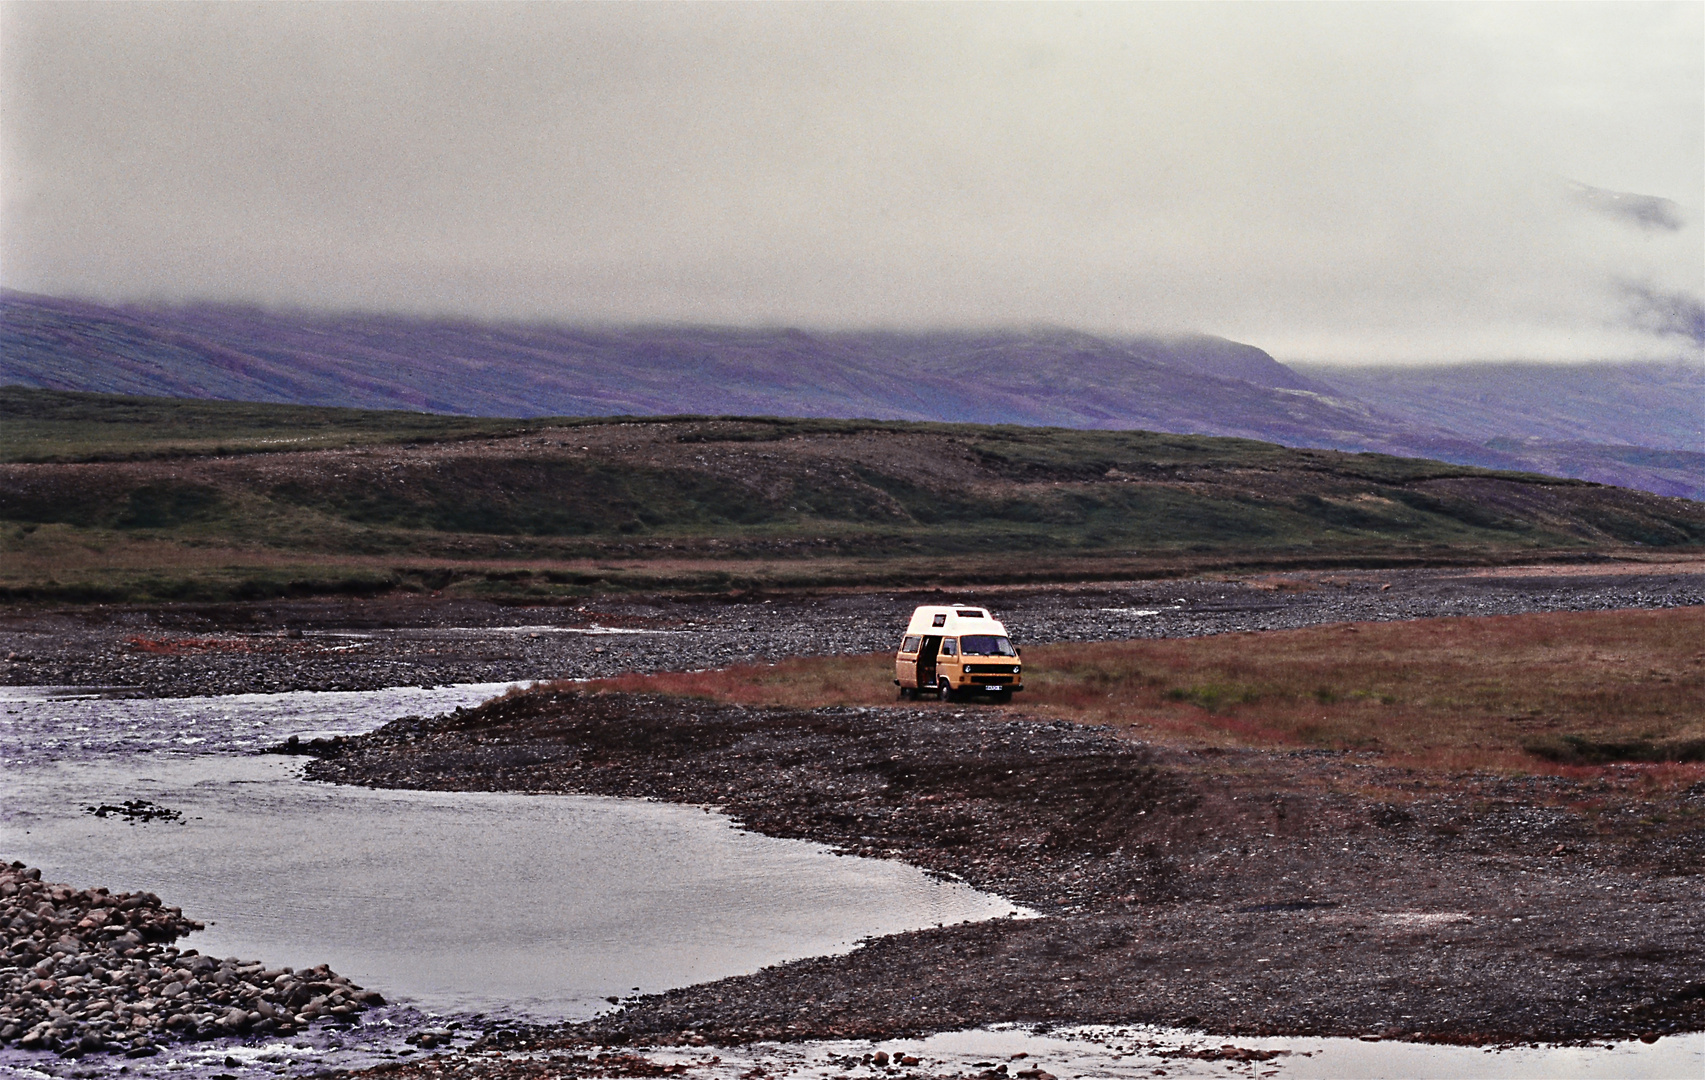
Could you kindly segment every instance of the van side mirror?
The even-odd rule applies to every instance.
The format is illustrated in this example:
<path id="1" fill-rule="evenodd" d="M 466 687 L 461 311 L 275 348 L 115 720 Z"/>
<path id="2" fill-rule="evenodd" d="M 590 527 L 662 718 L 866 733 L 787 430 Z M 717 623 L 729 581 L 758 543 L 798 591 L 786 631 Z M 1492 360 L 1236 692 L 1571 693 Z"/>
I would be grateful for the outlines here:
<path id="1" fill-rule="evenodd" d="M 1022 656 L 1022 647 L 1015 647 L 1015 652 L 1017 656 Z"/>

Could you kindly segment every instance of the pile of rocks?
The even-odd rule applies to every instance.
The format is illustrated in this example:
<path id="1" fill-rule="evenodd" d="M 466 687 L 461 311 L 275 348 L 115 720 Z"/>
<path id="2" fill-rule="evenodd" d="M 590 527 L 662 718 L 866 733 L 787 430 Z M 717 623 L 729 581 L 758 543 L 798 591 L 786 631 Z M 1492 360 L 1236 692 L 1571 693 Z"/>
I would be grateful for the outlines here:
<path id="1" fill-rule="evenodd" d="M 114 894 L 105 889 L 81 890 L 41 881 L 40 871 L 15 862 L 0 868 L 0 1036 L 0 1043 L 73 1055 L 94 1052 L 125 1053 L 139 1058 L 156 1052 L 161 1041 L 294 1032 L 318 1019 L 346 1019 L 384 999 L 321 966 L 303 972 L 180 951 L 169 943 L 201 926 L 150 893 Z"/>

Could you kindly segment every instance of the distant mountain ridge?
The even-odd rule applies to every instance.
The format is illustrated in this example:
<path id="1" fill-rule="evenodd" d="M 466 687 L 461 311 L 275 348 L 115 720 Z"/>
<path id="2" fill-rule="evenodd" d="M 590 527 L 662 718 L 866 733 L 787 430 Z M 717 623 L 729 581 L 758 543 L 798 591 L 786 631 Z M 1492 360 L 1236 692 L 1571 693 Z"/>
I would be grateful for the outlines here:
<path id="1" fill-rule="evenodd" d="M 127 308 L 0 292 L 0 377 L 11 383 L 69 390 L 419 410 L 493 416 L 652 414 L 703 411 L 912 419 L 960 419 L 1085 427 L 1124 426 L 1132 401 L 1114 408 L 1048 390 L 1054 376 L 1101 387 L 1109 394 L 1176 390 L 1180 372 L 1307 392 L 1323 390 L 1256 348 L 1208 336 L 1108 339 L 1063 329 L 980 334 L 812 333 L 790 329 L 646 327 L 616 330 L 356 315 L 298 315 L 233 307 Z"/>
<path id="2" fill-rule="evenodd" d="M 1705 498 L 1705 457 L 1670 456 L 1658 463 L 1600 453 L 1588 425 L 1535 432 L 1516 422 L 1497 430 L 1495 406 L 1486 405 L 1467 434 L 1450 425 L 1448 400 L 1423 408 L 1391 389 L 1376 408 L 1326 370 L 1297 372 L 1256 347 L 1209 336 L 1107 337 L 1066 330 L 911 333 L 672 327 L 596 328 L 384 316 L 292 313 L 226 306 L 122 307 L 0 291 L 0 384 L 136 395 L 400 409 L 479 416 L 754 415 L 932 420 L 1240 436 L 1302 447 L 1385 452 L 1490 467 L 1550 471 L 1673 495 Z M 1520 440 L 1567 435 L 1567 454 Z"/>
<path id="3" fill-rule="evenodd" d="M 1334 394 L 1381 402 L 1384 409 L 1409 419 L 1446 429 L 1471 440 L 1536 439 L 1559 444 L 1603 443 L 1705 453 L 1705 365 L 1671 362 L 1544 364 L 1509 362 L 1388 367 L 1297 365 L 1303 375 Z"/>

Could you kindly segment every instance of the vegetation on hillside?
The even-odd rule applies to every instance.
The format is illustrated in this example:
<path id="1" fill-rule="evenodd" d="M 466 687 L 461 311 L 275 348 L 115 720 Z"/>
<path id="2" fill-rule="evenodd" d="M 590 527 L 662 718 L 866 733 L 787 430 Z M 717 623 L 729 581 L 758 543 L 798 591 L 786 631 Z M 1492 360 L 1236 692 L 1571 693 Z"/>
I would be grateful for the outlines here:
<path id="1" fill-rule="evenodd" d="M 0 462 L 97 462 L 206 455 L 211 456 L 458 439 L 508 434 L 529 430 L 534 421 L 453 416 L 430 413 L 95 394 L 0 386 Z"/>
<path id="2" fill-rule="evenodd" d="M 469 591 L 538 598 L 613 588 L 731 588 L 1103 579 L 1226 567 L 1418 564 L 1586 556 L 1705 545 L 1705 505 L 1572 481 L 1373 454 L 1293 449 L 1251 440 L 1130 432 L 875 421 L 709 418 L 494 421 L 410 413 L 118 398 L 10 390 L 0 394 L 0 549 L 7 555 L 0 584 L 13 598 L 194 599 L 401 588 Z"/>

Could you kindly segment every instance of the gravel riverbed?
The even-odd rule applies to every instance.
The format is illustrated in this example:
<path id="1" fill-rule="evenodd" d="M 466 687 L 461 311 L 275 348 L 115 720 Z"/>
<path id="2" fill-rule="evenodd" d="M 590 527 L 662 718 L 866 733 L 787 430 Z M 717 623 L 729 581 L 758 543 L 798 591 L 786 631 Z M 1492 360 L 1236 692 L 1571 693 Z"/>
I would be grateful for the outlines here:
<path id="1" fill-rule="evenodd" d="M 1346 1034 L 1457 1042 L 1647 1037 L 1705 1028 L 1705 923 L 1699 919 L 1705 787 L 1654 795 L 1633 769 L 1601 779 L 1467 777 L 1435 785 L 1352 753 L 1193 753 L 1139 745 L 1108 732 L 947 703 L 865 710 L 769 710 L 544 693 L 389 728 L 322 748 L 316 778 L 376 786 L 629 795 L 719 806 L 755 832 L 825 841 L 847 852 L 905 860 L 1027 904 L 1043 917 L 926 930 L 876 940 L 853 952 L 638 999 L 587 1026 L 488 1031 L 484 1047 L 903 1036 L 990 1023 L 1148 1022 L 1233 1034 Z M 626 597 L 536 608 L 418 597 L 205 606 L 18 608 L 0 615 L 0 683 L 106 687 L 148 696 L 508 682 L 710 667 L 796 655 L 889 651 L 914 605 L 953 599 L 992 607 L 1020 643 L 1202 635 L 1350 621 L 1705 605 L 1705 562 L 1299 573 L 1082 586 L 757 597 Z M 167 1040 L 277 1030 L 343 1017 L 372 999 L 326 970 L 299 973 L 177 951 L 170 942 L 193 925 L 155 899 L 44 885 L 15 865 L 3 874 L 0 1038 L 62 1050 L 143 1053 Z"/>
<path id="2" fill-rule="evenodd" d="M 1001 588 L 761 597 L 611 597 L 583 603 L 530 607 L 415 596 L 204 606 L 18 608 L 0 615 L 0 684 L 124 687 L 151 697 L 298 690 L 346 690 L 607 676 L 629 671 L 680 670 L 791 656 L 891 651 L 911 609 L 920 603 L 969 602 L 992 607 L 1019 644 L 1149 637 L 1179 637 L 1369 620 L 1705 605 L 1705 559 L 1689 561 L 1468 569 L 1345 571 L 1147 581 L 1060 588 Z"/>
<path id="3" fill-rule="evenodd" d="M 1646 1037 L 1705 1027 L 1705 924 L 1698 918 L 1705 784 L 1672 796 L 1644 793 L 1636 775 L 1592 784 L 1556 778 L 1467 777 L 1436 785 L 1357 753 L 1248 751 L 1206 754 L 1144 746 L 1108 731 L 953 704 L 806 710 L 752 708 L 630 696 L 538 692 L 433 719 L 408 719 L 325 748 L 309 774 L 322 780 L 407 788 L 587 792 L 716 805 L 755 832 L 825 841 L 849 853 L 901 859 L 1017 900 L 1043 916 L 946 927 L 881 938 L 855 951 L 625 1002 L 622 1010 L 582 1026 L 492 1036 L 492 1045 L 689 1040 L 887 1038 L 987 1024 L 1149 1023 L 1236 1035 L 1341 1035 L 1470 1042 Z M 1569 805 L 1597 799 L 1603 807 L 1593 816 Z"/>

